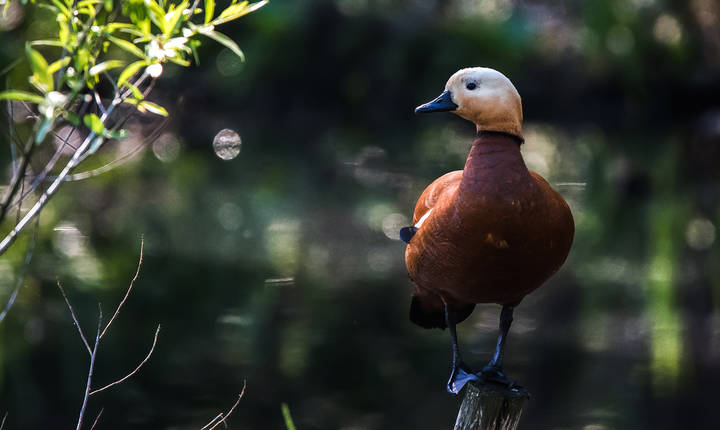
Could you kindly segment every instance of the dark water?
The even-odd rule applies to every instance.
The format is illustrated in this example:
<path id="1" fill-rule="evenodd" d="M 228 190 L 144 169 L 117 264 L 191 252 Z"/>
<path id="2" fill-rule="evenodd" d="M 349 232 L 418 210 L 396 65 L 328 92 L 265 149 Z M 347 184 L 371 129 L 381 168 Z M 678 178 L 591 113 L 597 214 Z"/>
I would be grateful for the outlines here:
<path id="1" fill-rule="evenodd" d="M 460 399 L 444 392 L 450 360 L 449 335 L 412 326 L 407 318 L 411 287 L 403 263 L 404 244 L 396 239 L 397 229 L 409 221 L 416 196 L 438 175 L 461 168 L 472 140 L 472 125 L 449 114 L 416 118 L 413 107 L 436 96 L 455 69 L 473 64 L 495 67 L 510 77 L 523 97 L 526 142 L 522 149 L 528 166 L 544 175 L 570 202 L 578 233 L 564 269 L 519 306 L 507 346 L 506 371 L 532 392 L 520 429 L 714 429 L 715 386 L 720 382 L 720 269 L 718 263 L 720 120 L 719 8 L 714 2 L 495 2 L 278 1 L 226 30 L 246 51 L 248 63 L 240 64 L 213 44 L 204 47 L 199 69 L 170 69 L 153 94 L 172 114 L 159 139 L 120 141 L 103 156 L 110 160 L 146 142 L 146 150 L 110 173 L 67 185 L 43 214 L 34 259 L 17 303 L 0 327 L 0 413 L 8 412 L 7 428 L 70 428 L 78 417 L 89 359 L 55 284 L 59 277 L 69 294 L 86 332 L 93 333 L 99 300 L 107 319 L 136 270 L 141 234 L 146 239 L 143 266 L 130 298 L 100 348 L 95 378 L 98 387 L 128 373 L 146 356 L 157 323 L 163 326 L 152 358 L 134 378 L 89 400 L 89 420 L 105 407 L 98 428 L 199 428 L 232 405 L 246 380 L 247 392 L 230 421 L 230 428 L 283 429 L 281 403 L 287 403 L 298 429 L 452 428 Z M 500 307 L 482 304 L 458 330 L 468 363 L 478 367 L 491 358 Z M 19 28 L 1 34 L 0 60 L 10 60 L 37 24 L 28 16 Z M 23 255 L 23 241 L 0 261 L 0 294 L 9 295 Z M 224 161 L 213 152 L 213 138 L 223 129 L 235 130 L 243 141 L 237 157 Z M 145 120 L 132 127 L 147 137 L 162 124 Z"/>

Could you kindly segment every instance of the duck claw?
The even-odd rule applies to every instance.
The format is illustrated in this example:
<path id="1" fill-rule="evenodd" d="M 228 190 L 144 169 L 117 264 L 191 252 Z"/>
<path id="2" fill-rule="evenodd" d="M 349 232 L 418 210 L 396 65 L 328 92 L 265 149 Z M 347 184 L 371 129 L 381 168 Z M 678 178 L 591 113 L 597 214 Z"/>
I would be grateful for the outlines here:
<path id="1" fill-rule="evenodd" d="M 468 366 L 461 362 L 457 366 L 453 368 L 447 385 L 447 391 L 452 394 L 458 394 L 467 383 L 474 380 L 480 381 L 481 379 L 478 375 L 471 370 Z"/>

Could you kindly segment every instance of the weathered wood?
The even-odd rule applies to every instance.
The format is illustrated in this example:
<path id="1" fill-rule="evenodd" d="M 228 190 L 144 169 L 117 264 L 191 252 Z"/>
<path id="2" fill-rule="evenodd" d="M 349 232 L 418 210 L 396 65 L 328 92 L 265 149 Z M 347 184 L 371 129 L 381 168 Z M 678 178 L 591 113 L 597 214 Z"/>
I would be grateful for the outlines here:
<path id="1" fill-rule="evenodd" d="M 458 414 L 454 430 L 515 430 L 519 422 L 524 404 L 529 397 L 529 393 L 524 388 L 516 388 L 508 389 L 504 386 L 492 383 L 482 384 L 473 381 L 467 384 L 464 398 Z"/>

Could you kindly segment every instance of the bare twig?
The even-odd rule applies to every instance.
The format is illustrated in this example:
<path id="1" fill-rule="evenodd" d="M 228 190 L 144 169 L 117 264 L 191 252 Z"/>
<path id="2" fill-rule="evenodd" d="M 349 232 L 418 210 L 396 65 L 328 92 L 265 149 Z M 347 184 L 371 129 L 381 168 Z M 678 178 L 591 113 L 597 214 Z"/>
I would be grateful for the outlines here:
<path id="1" fill-rule="evenodd" d="M 209 422 L 203 427 L 199 430 L 205 430 L 211 426 L 211 425 L 215 424 L 217 420 L 221 419 L 223 417 L 223 413 L 219 413 L 218 415 Z"/>
<path id="2" fill-rule="evenodd" d="M 8 415 L 8 412 L 6 412 L 3 417 L 2 422 L 0 422 L 0 430 L 2 430 L 4 426 L 6 419 Z"/>
<path id="3" fill-rule="evenodd" d="M 115 381 L 101 388 L 94 390 L 89 393 L 91 395 L 98 393 L 123 382 L 137 373 L 148 360 L 149 360 L 153 353 L 156 345 L 159 333 L 161 327 L 162 326 L 158 325 L 155 333 L 152 345 L 146 356 L 135 369 L 122 378 Z"/>
<path id="4" fill-rule="evenodd" d="M 246 389 L 246 381 L 243 382 L 243 387 L 236 401 L 228 411 L 223 415 L 222 413 L 217 416 L 207 424 L 199 430 L 213 430 L 221 424 L 225 423 L 227 419 L 234 411 L 239 404 L 243 397 L 245 393 Z M 218 418 L 222 418 L 219 421 Z"/>
<path id="5" fill-rule="evenodd" d="M 136 272 L 130 283 L 125 295 L 117 307 L 114 313 L 103 330 L 100 336 L 102 338 L 106 333 L 113 322 L 118 315 L 120 311 L 127 299 L 139 275 L 143 259 L 144 243 L 144 236 L 141 236 L 141 240 L 140 255 L 138 261 Z M 158 330 L 159 332 L 159 325 Z M 156 335 L 157 338 L 157 332 Z"/>
<path id="6" fill-rule="evenodd" d="M 90 429 L 91 430 L 93 430 L 98 422 L 104 410 L 104 408 L 101 408 L 92 425 Z"/>
<path id="7" fill-rule="evenodd" d="M 98 347 L 100 340 L 100 336 L 102 324 L 102 307 L 98 304 L 99 313 L 98 318 L 98 322 L 95 340 L 91 355 L 89 368 L 85 391 L 82 405 L 78 419 L 76 430 L 80 430 L 82 426 L 91 387 L 92 379 Z"/>
<path id="8" fill-rule="evenodd" d="M 65 301 L 67 306 L 69 309 L 75 325 L 76 326 L 81 338 L 87 349 L 92 358 L 93 353 L 91 348 L 87 340 L 79 323 L 75 313 L 69 300 L 59 280 L 57 280 L 57 284 Z"/>
<path id="9" fill-rule="evenodd" d="M 4 309 L 0 313 L 0 322 L 2 322 L 14 304 L 17 296 L 23 284 L 25 275 L 31 262 L 37 240 L 37 236 L 39 228 L 39 218 L 37 218 L 33 236 L 30 243 L 29 242 L 24 261 L 24 268 L 16 281 L 16 285 Z"/>
<path id="10" fill-rule="evenodd" d="M 14 197 L 18 193 L 19 185 L 24 181 L 25 172 L 36 146 L 34 140 L 31 136 L 26 143 L 23 152 L 19 167 L 15 170 L 9 187 L 0 205 L 0 223 L 4 220 L 7 214 L 8 209 Z"/>

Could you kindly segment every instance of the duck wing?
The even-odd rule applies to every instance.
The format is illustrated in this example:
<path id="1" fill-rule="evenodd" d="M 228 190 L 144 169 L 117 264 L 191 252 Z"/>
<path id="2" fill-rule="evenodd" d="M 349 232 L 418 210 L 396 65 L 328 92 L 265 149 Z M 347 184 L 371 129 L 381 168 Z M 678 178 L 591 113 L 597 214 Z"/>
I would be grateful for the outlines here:
<path id="1" fill-rule="evenodd" d="M 416 204 L 413 216 L 413 226 L 403 227 L 400 231 L 400 237 L 404 242 L 408 243 L 425 221 L 431 214 L 434 206 L 446 196 L 452 195 L 457 189 L 461 181 L 463 172 L 462 169 L 445 174 L 434 181 L 423 191 Z"/>

